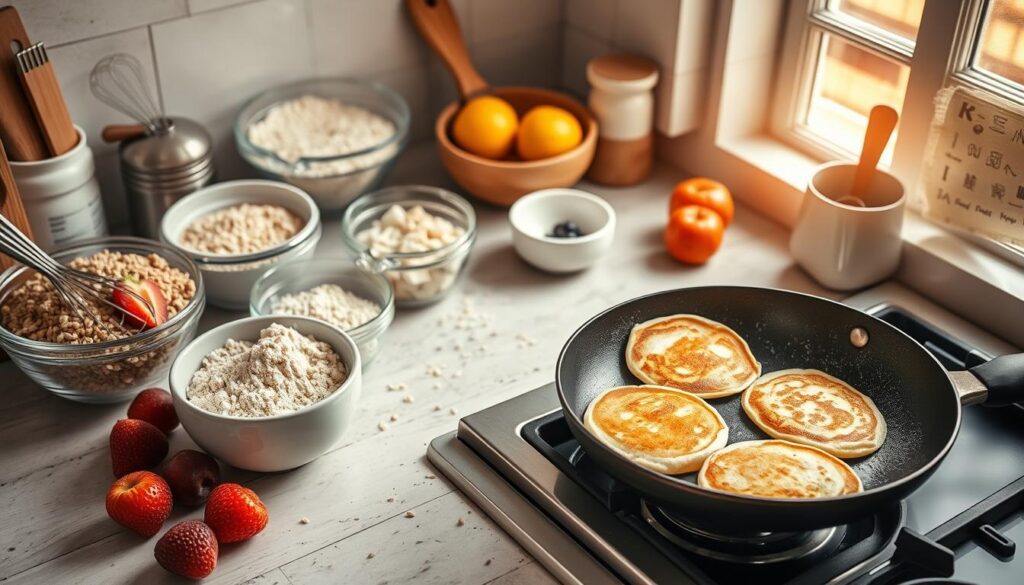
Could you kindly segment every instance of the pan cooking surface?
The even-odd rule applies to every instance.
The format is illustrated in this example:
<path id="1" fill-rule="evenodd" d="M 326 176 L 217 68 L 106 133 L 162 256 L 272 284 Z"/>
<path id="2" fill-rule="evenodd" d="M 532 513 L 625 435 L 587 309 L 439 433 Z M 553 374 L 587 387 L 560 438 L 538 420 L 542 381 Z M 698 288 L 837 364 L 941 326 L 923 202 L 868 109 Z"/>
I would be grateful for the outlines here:
<path id="1" fill-rule="evenodd" d="M 883 486 L 926 466 L 939 453 L 956 431 L 958 401 L 941 366 L 916 343 L 892 327 L 861 312 L 823 299 L 776 290 L 735 287 L 708 287 L 665 292 L 635 300 L 611 309 L 586 325 L 568 342 L 558 365 L 558 382 L 570 414 L 579 421 L 591 400 L 608 387 L 642 383 L 629 372 L 623 354 L 632 325 L 657 317 L 679 313 L 692 313 L 721 322 L 737 331 L 747 342 L 766 373 L 789 368 L 816 368 L 842 379 L 873 399 L 886 420 L 888 433 L 884 445 L 874 454 L 858 459 L 847 459 L 864 484 L 865 490 Z M 741 408 L 741 393 L 730 397 L 709 400 L 729 425 L 729 444 L 740 441 L 771 438 L 751 422 Z M 854 326 L 868 330 L 869 342 L 864 348 L 855 348 L 848 339 Z M 695 474 L 687 474 L 679 479 L 695 484 Z"/>

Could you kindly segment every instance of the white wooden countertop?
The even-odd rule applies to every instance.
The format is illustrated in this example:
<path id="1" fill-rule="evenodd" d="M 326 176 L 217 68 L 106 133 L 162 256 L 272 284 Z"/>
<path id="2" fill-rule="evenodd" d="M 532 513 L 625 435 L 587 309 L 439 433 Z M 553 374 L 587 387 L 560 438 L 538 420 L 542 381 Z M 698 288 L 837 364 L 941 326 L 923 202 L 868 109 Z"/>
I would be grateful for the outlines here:
<path id="1" fill-rule="evenodd" d="M 678 264 L 664 252 L 661 241 L 669 192 L 683 173 L 662 165 L 646 184 L 621 190 L 582 186 L 604 196 L 619 214 L 615 245 L 608 257 L 587 272 L 565 276 L 548 275 L 528 267 L 512 250 L 505 210 L 478 204 L 479 236 L 465 278 L 446 300 L 424 309 L 400 311 L 383 338 L 382 351 L 366 372 L 360 409 L 352 429 L 332 451 L 300 469 L 278 474 L 260 474 L 225 468 L 225 480 L 245 483 L 259 494 L 271 512 L 267 529 L 249 542 L 222 547 L 217 568 L 207 583 L 381 583 L 540 584 L 554 581 L 524 550 L 476 509 L 425 460 L 426 445 L 432 438 L 455 428 L 458 418 L 551 381 L 560 345 L 581 322 L 610 305 L 646 293 L 670 288 L 714 284 L 737 284 L 781 287 L 837 297 L 817 287 L 795 266 L 786 250 L 787 232 L 747 209 L 739 209 L 721 250 L 706 267 L 692 268 Z M 156 564 L 152 553 L 157 537 L 144 539 L 112 522 L 105 513 L 104 497 L 112 481 L 107 443 L 112 423 L 125 416 L 126 405 L 88 406 L 52 396 L 28 380 L 12 363 L 0 363 L 0 580 L 12 583 L 170 583 L 179 581 Z M 435 184 L 452 188 L 428 143 L 406 152 L 388 182 Z M 493 321 L 497 335 L 472 341 L 474 330 L 455 327 L 464 311 Z M 319 253 L 341 255 L 339 217 L 326 220 Z M 208 308 L 201 330 L 243 315 Z M 171 434 L 171 452 L 195 446 L 181 427 Z M 164 527 L 203 513 L 176 508 Z M 440 379 L 427 374 L 432 365 L 444 370 Z M 407 384 L 407 390 L 388 391 L 388 384 Z"/>

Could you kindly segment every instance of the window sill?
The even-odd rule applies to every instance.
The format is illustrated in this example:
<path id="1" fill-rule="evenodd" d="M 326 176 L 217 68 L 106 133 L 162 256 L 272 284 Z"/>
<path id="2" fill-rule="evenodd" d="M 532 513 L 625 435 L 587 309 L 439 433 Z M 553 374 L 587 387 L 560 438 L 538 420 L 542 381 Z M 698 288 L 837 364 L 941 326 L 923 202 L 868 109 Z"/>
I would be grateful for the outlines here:
<path id="1" fill-rule="evenodd" d="M 897 280 L 931 298 L 1016 345 L 1024 347 L 1024 292 L 1024 269 L 994 252 L 924 219 L 917 211 L 908 210 L 903 231 L 905 251 Z M 737 194 L 739 198 L 769 216 L 778 219 L 790 227 L 795 221 L 807 180 L 820 163 L 806 154 L 768 135 L 761 134 L 720 141 L 717 145 L 721 155 L 740 160 L 746 169 L 762 177 L 753 184 L 776 185 L 774 189 L 747 190 Z"/>

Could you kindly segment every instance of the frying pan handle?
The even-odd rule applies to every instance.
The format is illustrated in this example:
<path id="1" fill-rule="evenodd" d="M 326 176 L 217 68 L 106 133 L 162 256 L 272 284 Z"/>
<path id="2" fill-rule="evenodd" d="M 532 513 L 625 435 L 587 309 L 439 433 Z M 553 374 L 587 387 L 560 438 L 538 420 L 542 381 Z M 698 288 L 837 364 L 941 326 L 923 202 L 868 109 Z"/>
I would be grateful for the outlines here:
<path id="1" fill-rule="evenodd" d="M 1004 406 L 1019 402 L 1024 402 L 1024 353 L 1019 353 L 997 357 L 983 364 L 973 367 L 968 371 L 975 377 L 987 388 L 988 392 L 985 404 L 989 406 Z"/>
<path id="2" fill-rule="evenodd" d="M 442 60 L 455 79 L 460 95 L 464 99 L 477 94 L 486 92 L 488 85 L 473 66 L 458 23 L 449 0 L 406 0 L 406 5 L 418 30 L 423 37 Z"/>

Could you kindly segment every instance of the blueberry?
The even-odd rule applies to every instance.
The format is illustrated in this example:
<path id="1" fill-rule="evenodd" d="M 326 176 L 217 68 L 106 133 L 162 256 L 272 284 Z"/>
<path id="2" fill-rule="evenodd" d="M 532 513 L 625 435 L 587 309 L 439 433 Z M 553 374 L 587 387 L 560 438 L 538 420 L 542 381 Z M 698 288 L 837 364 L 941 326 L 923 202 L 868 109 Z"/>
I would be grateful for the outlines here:
<path id="1" fill-rule="evenodd" d="M 560 238 L 573 238 L 582 236 L 583 234 L 579 227 L 572 221 L 566 221 L 555 225 L 550 236 Z"/>

